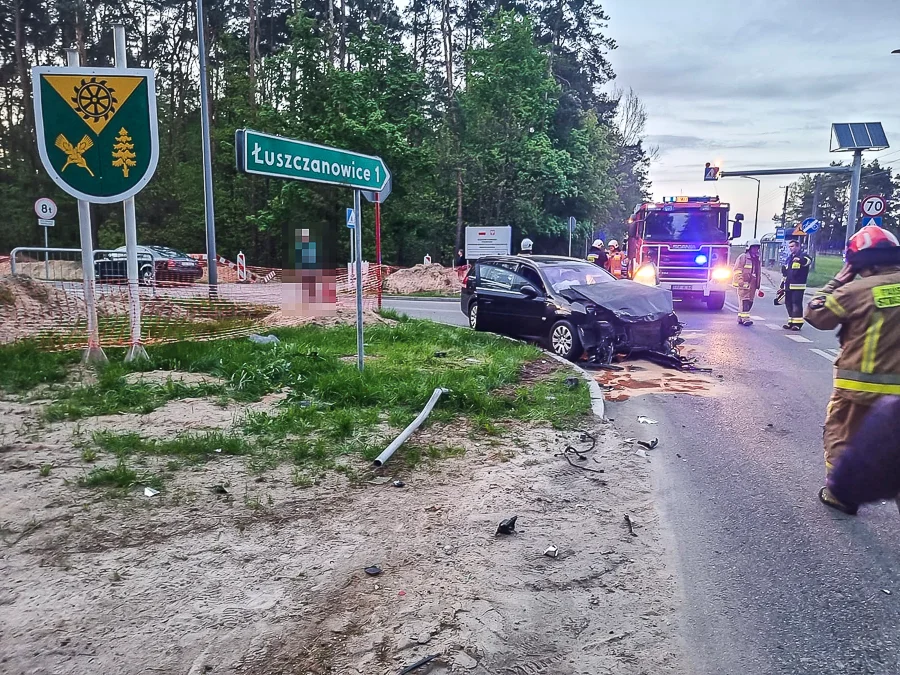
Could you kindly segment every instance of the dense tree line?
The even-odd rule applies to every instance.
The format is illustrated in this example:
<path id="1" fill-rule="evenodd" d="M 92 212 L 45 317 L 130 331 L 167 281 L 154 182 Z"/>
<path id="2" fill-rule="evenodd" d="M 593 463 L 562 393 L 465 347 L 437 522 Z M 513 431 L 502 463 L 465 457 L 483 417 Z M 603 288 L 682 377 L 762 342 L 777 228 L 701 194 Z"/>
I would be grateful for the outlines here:
<path id="1" fill-rule="evenodd" d="M 647 193 L 648 156 L 641 142 L 645 115 L 634 94 L 604 93 L 613 73 L 606 54 L 616 46 L 603 32 L 609 20 L 597 0 L 411 0 L 404 10 L 389 0 L 206 0 L 205 7 L 213 139 L 216 220 L 220 253 L 233 258 L 242 249 L 251 264 L 281 264 L 289 227 L 327 228 L 336 235 L 339 259 L 345 259 L 349 236 L 341 221 L 352 196 L 344 189 L 244 176 L 234 170 L 234 130 L 245 127 L 382 156 L 393 173 L 393 192 L 383 209 L 384 261 L 410 265 L 427 253 L 447 262 L 466 226 L 513 226 L 515 240 L 528 235 L 542 252 L 565 252 L 568 216 L 577 217 L 580 237 L 622 221 Z M 42 170 L 36 151 L 29 68 L 33 65 L 63 65 L 63 48 L 76 47 L 84 65 L 109 66 L 112 58 L 112 23 L 126 24 L 130 66 L 156 68 L 160 126 L 160 161 L 155 177 L 136 200 L 140 243 L 160 243 L 196 252 L 205 251 L 196 27 L 193 3 L 182 0 L 12 0 L 0 7 L 0 199 L 3 205 L 0 251 L 41 241 L 31 206 L 36 196 L 53 196 L 60 205 L 52 245 L 77 246 L 76 202 L 59 191 Z M 93 206 L 95 246 L 108 247 L 123 243 L 121 206 Z M 373 259 L 372 212 L 366 209 L 365 244 L 367 259 Z"/>

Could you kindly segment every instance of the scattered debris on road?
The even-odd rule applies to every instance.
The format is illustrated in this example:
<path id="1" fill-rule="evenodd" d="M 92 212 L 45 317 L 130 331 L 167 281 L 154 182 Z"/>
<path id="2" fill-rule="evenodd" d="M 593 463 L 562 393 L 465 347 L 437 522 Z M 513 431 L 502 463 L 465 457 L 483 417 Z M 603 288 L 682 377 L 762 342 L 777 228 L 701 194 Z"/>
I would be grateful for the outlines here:
<path id="1" fill-rule="evenodd" d="M 652 419 L 643 415 L 638 417 L 638 422 L 643 424 L 654 425 L 658 424 L 658 421 Z"/>
<path id="2" fill-rule="evenodd" d="M 406 675 L 424 666 L 438 658 L 441 655 L 437 654 L 427 656 L 415 663 L 405 668 L 401 671 L 399 675 Z"/>
<path id="3" fill-rule="evenodd" d="M 144 490 L 144 495 L 147 497 L 153 497 L 159 494 L 159 490 L 154 489 L 150 487 L 145 487 Z"/>
<path id="4" fill-rule="evenodd" d="M 626 522 L 629 532 L 633 536 L 637 536 L 634 530 L 634 523 L 630 516 L 627 513 L 624 517 L 624 521 Z"/>
<path id="5" fill-rule="evenodd" d="M 496 534 L 500 535 L 501 534 L 508 535 L 515 534 L 516 530 L 516 526 L 517 516 L 512 517 L 504 520 L 499 524 Z"/>
<path id="6" fill-rule="evenodd" d="M 377 576 L 382 573 L 382 569 L 377 565 L 373 565 L 365 568 L 365 573 L 370 576 Z"/>
<path id="7" fill-rule="evenodd" d="M 558 547 L 554 545 L 551 545 L 544 550 L 543 555 L 549 557 L 554 558 L 558 558 L 559 551 Z"/>
<path id="8" fill-rule="evenodd" d="M 652 441 L 648 441 L 638 440 L 637 444 L 649 450 L 653 450 L 657 447 L 659 442 L 658 438 L 654 438 Z"/>

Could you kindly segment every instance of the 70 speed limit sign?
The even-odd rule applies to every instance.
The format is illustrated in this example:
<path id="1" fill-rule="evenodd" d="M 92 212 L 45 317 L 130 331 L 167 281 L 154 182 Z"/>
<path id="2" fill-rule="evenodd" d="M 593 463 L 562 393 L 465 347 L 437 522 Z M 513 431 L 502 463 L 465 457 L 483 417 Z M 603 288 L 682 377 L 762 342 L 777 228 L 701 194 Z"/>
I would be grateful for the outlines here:
<path id="1" fill-rule="evenodd" d="M 884 214 L 886 210 L 886 202 L 883 196 L 877 195 L 871 195 L 865 197 L 862 201 L 862 211 L 865 216 L 874 217 L 880 216 Z"/>

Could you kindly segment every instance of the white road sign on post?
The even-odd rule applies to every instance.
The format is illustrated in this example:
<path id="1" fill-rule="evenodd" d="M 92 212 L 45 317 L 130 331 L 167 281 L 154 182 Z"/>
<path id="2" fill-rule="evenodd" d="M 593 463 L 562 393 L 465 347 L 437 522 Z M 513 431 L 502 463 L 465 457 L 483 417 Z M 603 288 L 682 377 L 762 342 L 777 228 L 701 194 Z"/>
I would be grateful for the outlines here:
<path id="1" fill-rule="evenodd" d="M 37 199 L 34 205 L 34 211 L 39 219 L 51 220 L 54 219 L 58 211 L 57 206 L 51 198 L 42 198 Z"/>
<path id="2" fill-rule="evenodd" d="M 879 195 L 871 195 L 865 197 L 862 201 L 862 211 L 865 216 L 874 217 L 883 215 L 886 210 L 886 202 L 883 196 Z"/>
<path id="3" fill-rule="evenodd" d="M 482 228 L 476 227 L 466 227 L 465 252 L 466 259 L 470 261 L 492 255 L 509 255 L 511 248 L 511 226 Z"/>

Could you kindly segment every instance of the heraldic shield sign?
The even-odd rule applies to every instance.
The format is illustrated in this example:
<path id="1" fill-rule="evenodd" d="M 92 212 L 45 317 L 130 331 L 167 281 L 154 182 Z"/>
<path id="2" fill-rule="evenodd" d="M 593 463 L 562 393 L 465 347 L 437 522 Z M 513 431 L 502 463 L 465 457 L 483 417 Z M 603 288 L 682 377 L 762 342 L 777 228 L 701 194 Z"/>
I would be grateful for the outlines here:
<path id="1" fill-rule="evenodd" d="M 32 69 L 37 140 L 42 163 L 52 179 L 67 193 L 79 199 L 96 203 L 120 202 L 140 191 L 152 177 L 158 161 L 158 135 L 154 70 L 68 67 L 37 67 Z"/>

